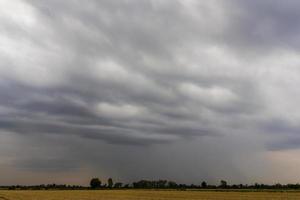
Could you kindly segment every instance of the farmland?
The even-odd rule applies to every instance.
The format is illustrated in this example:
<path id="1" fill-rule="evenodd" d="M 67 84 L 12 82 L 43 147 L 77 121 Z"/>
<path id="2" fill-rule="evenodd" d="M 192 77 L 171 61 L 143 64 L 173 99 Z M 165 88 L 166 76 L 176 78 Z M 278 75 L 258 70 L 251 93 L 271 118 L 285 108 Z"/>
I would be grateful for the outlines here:
<path id="1" fill-rule="evenodd" d="M 135 190 L 131 189 L 132 190 L 66 190 L 58 191 L 60 190 L 36 191 L 16 191 L 0 190 L 0 200 L 172 200 L 170 199 L 181 200 L 187 199 L 196 200 L 238 200 L 242 199 L 249 200 L 253 199 L 257 200 L 272 199 L 276 200 L 283 199 L 289 199 L 293 200 L 300 199 L 300 191 L 260 191 L 256 192 L 252 191 L 213 191 L 205 190 L 207 191 L 193 190 L 182 191 L 174 190 Z"/>

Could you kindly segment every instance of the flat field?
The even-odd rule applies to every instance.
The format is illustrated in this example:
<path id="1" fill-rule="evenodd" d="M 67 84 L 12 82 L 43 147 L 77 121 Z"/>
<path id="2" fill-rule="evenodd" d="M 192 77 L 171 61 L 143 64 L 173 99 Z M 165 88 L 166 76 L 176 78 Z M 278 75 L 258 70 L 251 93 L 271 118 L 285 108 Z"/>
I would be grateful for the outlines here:
<path id="1" fill-rule="evenodd" d="M 228 200 L 263 200 L 267 199 L 278 200 L 300 200 L 300 192 L 290 191 L 275 192 L 269 191 L 261 191 L 257 192 L 245 191 L 189 191 L 163 190 L 100 190 L 92 191 L 94 190 L 60 191 L 16 191 L 0 190 L 0 200 L 174 200 Z"/>

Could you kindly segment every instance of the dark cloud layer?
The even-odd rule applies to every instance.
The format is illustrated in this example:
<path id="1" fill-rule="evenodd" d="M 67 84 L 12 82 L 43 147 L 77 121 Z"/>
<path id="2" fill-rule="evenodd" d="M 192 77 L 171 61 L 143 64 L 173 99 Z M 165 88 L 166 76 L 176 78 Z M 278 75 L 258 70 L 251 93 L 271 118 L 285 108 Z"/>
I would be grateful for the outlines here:
<path id="1" fill-rule="evenodd" d="M 108 173 L 127 179 L 133 179 L 140 175 L 152 178 L 165 173 L 168 178 L 186 181 L 206 178 L 214 181 L 217 176 L 211 176 L 219 169 L 197 165 L 201 160 L 232 168 L 223 171 L 234 181 L 247 180 L 257 172 L 258 164 L 250 170 L 239 163 L 246 154 L 252 162 L 258 162 L 257 154 L 263 155 L 268 150 L 278 151 L 298 148 L 298 125 L 300 117 L 295 111 L 300 94 L 297 90 L 300 59 L 297 55 L 299 50 L 299 39 L 297 1 L 229 1 L 225 2 L 213 1 L 104 1 L 41 1 L 30 0 L 0 2 L 0 133 L 4 139 L 19 143 L 15 148 L 1 147 L 7 152 L 2 155 L 6 163 L 10 163 L 18 171 L 34 171 L 49 173 L 87 169 L 87 174 L 93 174 L 98 168 L 105 177 Z M 164 165 L 168 170 L 159 171 L 155 166 L 145 166 L 144 154 L 155 163 Z M 167 167 L 166 157 L 157 155 L 157 149 L 166 152 L 174 151 L 175 156 Z M 206 173 L 193 179 L 193 162 Z M 30 157 L 8 156 L 20 150 L 34 155 Z M 33 144 L 44 144 L 42 154 L 28 147 Z M 65 147 L 53 156 L 51 150 L 52 146 Z M 131 169 L 140 167 L 145 169 L 134 175 Z M 178 161 L 190 156 L 185 167 Z M 233 151 L 238 151 L 242 154 L 230 159 Z M 185 178 L 177 174 L 182 170 L 187 172 Z M 92 145 L 98 146 L 105 154 L 99 153 Z M 186 150 L 192 140 L 193 151 Z M 127 159 L 136 164 L 128 165 L 124 164 Z M 243 148 L 244 141 L 252 141 Z M 218 151 L 211 147 L 220 146 Z M 264 167 L 268 168 L 269 164 L 265 162 Z M 125 167 L 119 170 L 120 163 Z M 193 159 L 193 154 L 200 154 Z M 96 161 L 100 159 L 107 163 Z"/>

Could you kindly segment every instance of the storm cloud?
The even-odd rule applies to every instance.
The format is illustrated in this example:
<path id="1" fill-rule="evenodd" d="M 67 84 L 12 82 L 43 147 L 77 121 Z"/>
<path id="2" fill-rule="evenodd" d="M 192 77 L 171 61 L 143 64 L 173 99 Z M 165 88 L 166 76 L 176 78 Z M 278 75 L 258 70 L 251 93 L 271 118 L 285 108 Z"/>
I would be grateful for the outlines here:
<path id="1" fill-rule="evenodd" d="M 174 180 L 199 183 L 203 179 L 214 182 L 223 177 L 233 182 L 272 181 L 272 174 L 280 170 L 274 165 L 274 155 L 299 148 L 299 127 L 300 115 L 297 111 L 300 94 L 298 87 L 300 83 L 299 34 L 299 3 L 294 0 L 284 1 L 235 0 L 225 1 L 171 1 L 145 0 L 113 1 L 105 0 L 84 2 L 73 0 L 64 1 L 2 0 L 0 6 L 0 154 L 3 183 L 39 183 L 45 181 L 56 181 L 48 177 L 58 177 L 57 181 L 85 184 L 89 176 L 113 177 L 128 181 L 143 178 L 168 178 Z M 296 181 L 288 175 L 277 178 L 284 181 Z M 26 176 L 36 177 L 26 182 Z M 287 160 L 287 168 L 293 164 Z M 16 172 L 21 178 L 15 177 Z"/>

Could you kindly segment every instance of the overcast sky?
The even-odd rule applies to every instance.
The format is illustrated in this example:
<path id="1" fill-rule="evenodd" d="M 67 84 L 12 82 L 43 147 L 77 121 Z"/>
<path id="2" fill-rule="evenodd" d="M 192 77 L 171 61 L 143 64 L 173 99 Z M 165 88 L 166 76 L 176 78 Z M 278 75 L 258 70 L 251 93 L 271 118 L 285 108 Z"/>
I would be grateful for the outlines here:
<path id="1" fill-rule="evenodd" d="M 300 2 L 296 0 L 205 0 L 91 0 L 87 1 L 73 0 L 0 0 L 0 184 L 33 184 L 48 183 L 87 184 L 91 177 L 109 178 L 126 182 L 142 179 L 168 179 L 180 182 L 198 184 L 203 180 L 217 184 L 221 178 L 231 183 L 252 183 L 256 182 L 273 183 L 296 183 L 300 176 L 300 113 L 297 108 L 300 101 L 300 11 Z"/>

